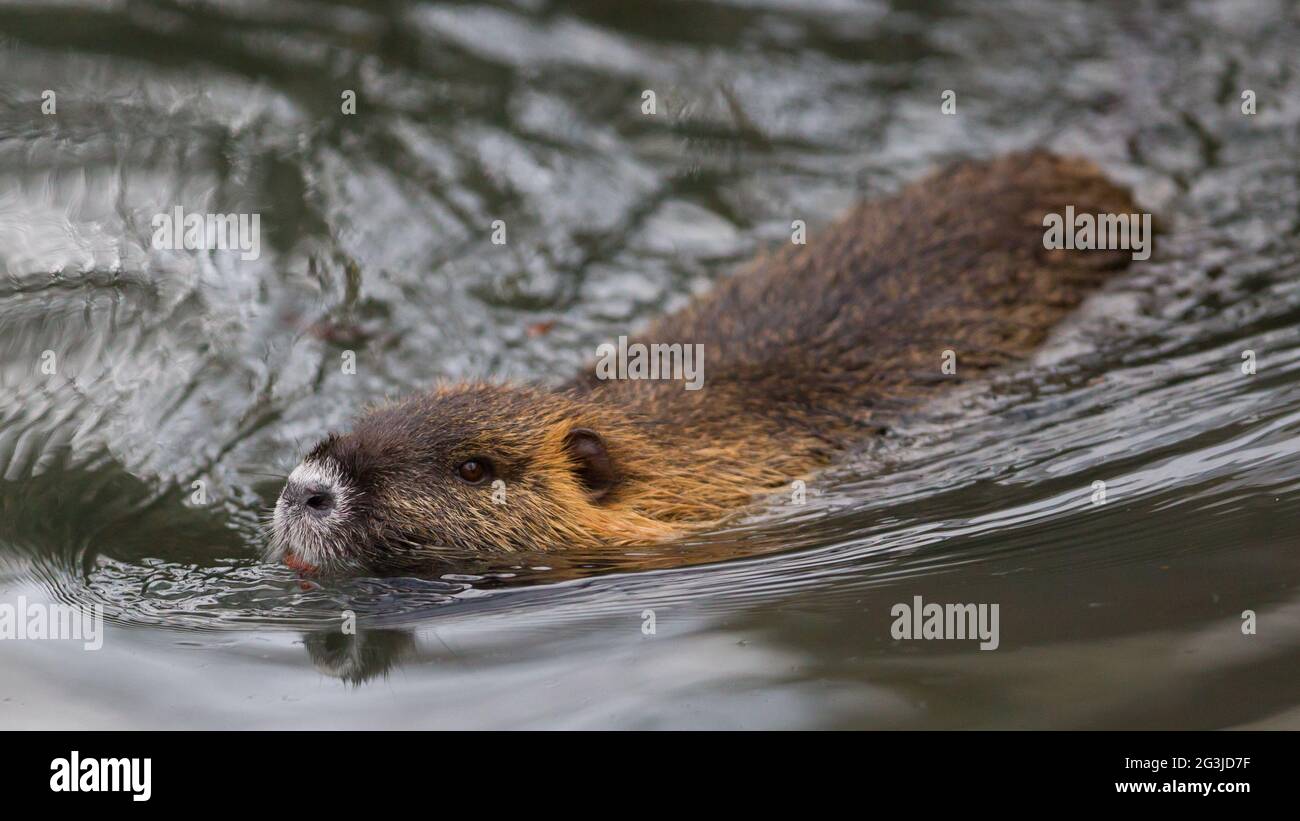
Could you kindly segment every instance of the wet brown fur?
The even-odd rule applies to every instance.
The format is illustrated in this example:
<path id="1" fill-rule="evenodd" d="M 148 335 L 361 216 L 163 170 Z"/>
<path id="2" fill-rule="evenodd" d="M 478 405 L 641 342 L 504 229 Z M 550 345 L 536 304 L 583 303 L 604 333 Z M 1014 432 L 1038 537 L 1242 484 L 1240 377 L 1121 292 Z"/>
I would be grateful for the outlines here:
<path id="1" fill-rule="evenodd" d="M 590 369 L 561 390 L 476 383 L 451 385 L 374 410 L 326 451 L 373 467 L 363 484 L 372 491 L 371 521 L 357 538 L 417 557 L 424 542 L 468 550 L 550 549 L 653 541 L 707 526 L 761 495 L 809 474 L 880 427 L 890 413 L 923 400 L 938 387 L 966 380 L 1021 357 L 1040 344 L 1050 327 L 1131 257 L 1128 251 L 1048 251 L 1043 248 L 1043 217 L 1048 212 L 1134 213 L 1132 198 L 1086 161 L 1033 152 L 953 166 L 908 187 L 895 196 L 858 206 L 829 227 L 810 233 L 806 246 L 791 245 L 757 259 L 682 311 L 658 320 L 633 341 L 704 344 L 704 389 L 687 392 L 680 381 L 599 380 Z M 605 445 L 613 472 L 599 499 L 582 479 L 583 461 L 565 441 L 576 429 L 593 430 Z M 459 487 L 450 476 L 459 459 L 491 458 L 505 484 L 507 504 L 493 504 L 490 487 Z M 956 352 L 958 377 L 940 374 L 942 351 Z"/>

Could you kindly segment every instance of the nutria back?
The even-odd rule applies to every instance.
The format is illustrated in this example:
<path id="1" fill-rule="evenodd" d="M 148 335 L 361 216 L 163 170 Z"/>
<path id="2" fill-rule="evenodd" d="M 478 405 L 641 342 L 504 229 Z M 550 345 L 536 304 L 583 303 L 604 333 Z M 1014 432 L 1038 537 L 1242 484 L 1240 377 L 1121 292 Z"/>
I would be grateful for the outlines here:
<path id="1" fill-rule="evenodd" d="M 990 162 L 965 162 L 934 173 L 892 197 L 857 206 L 832 225 L 809 234 L 806 245 L 792 244 L 754 260 L 682 311 L 657 320 L 638 337 L 641 342 L 702 343 L 706 365 L 706 389 L 692 393 L 671 382 L 599 379 L 590 370 L 577 381 L 579 388 L 655 415 L 674 416 L 680 425 L 734 425 L 738 414 L 775 418 L 780 424 L 804 427 L 809 421 L 822 433 L 839 439 L 838 428 L 879 422 L 883 412 L 921 400 L 936 387 L 970 379 L 1031 352 L 1060 318 L 1130 259 L 1131 251 L 1044 249 L 1044 216 L 1073 206 L 1076 213 L 1130 214 L 1137 211 L 1129 192 L 1106 179 L 1092 162 L 1035 151 L 1008 155 Z M 952 375 L 941 372 L 944 351 L 953 351 L 960 365 Z"/>

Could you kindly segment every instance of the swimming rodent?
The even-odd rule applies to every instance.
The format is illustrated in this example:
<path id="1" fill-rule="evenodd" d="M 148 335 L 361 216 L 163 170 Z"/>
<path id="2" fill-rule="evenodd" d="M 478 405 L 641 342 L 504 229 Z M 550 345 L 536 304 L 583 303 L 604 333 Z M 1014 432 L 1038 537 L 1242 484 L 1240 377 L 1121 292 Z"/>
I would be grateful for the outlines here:
<path id="1" fill-rule="evenodd" d="M 1132 256 L 1128 251 L 1044 249 L 1044 216 L 1050 213 L 1135 214 L 1130 193 L 1109 181 L 1091 162 L 1037 151 L 951 166 L 887 198 L 858 206 L 805 241 L 760 257 L 678 313 L 660 318 L 632 342 L 702 343 L 706 377 L 701 390 L 688 390 L 677 380 L 598 379 L 593 366 L 560 389 L 474 382 L 449 385 L 368 410 L 347 433 L 326 437 L 292 473 L 276 505 L 270 556 L 303 572 L 415 568 L 440 556 L 624 545 L 661 540 L 709 527 L 737 509 L 830 463 L 839 454 L 882 428 L 891 413 L 924 400 L 937 388 L 963 381 L 1021 357 L 1041 342 L 1049 328 Z M 956 374 L 943 373 L 944 351 L 956 354 Z"/>

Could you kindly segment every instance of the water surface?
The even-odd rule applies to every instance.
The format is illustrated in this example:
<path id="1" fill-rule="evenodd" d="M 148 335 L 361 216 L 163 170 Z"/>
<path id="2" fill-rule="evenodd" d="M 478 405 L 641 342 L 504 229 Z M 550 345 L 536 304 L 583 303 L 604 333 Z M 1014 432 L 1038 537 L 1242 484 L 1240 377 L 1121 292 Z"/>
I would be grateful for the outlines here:
<path id="1" fill-rule="evenodd" d="M 18 2 L 0 4 L 0 599 L 102 606 L 108 624 L 102 650 L 56 641 L 0 641 L 0 727 L 1065 727 L 1298 727 L 1300 716 L 1300 27 L 1288 2 L 1098 3 L 1021 0 L 1008 4 L 753 1 L 600 3 Z M 884 195 L 941 162 L 1033 146 L 1088 155 L 1130 186 L 1166 227 L 1153 256 L 1088 303 L 1030 363 L 918 412 L 809 487 L 806 505 L 779 498 L 717 534 L 613 557 L 527 555 L 442 569 L 428 577 L 304 582 L 286 569 L 262 564 L 260 521 L 304 447 L 371 401 L 447 379 L 487 375 L 559 383 L 602 343 L 669 309 L 788 232 L 793 218 L 820 226 L 858 198 Z M 892 640 L 890 607 L 913 599 L 1000 604 L 1000 646 Z M 261 214 L 262 255 L 154 250 L 151 217 L 180 205 L 188 212 Z M 944 89 L 957 91 L 957 116 L 939 112 Z M 489 241 L 495 219 L 510 226 L 506 247 Z M 339 632 L 344 611 L 357 614 L 358 636 Z M 357 92 L 357 114 L 340 112 L 343 91 Z M 1258 633 L 1242 635 L 1244 610 L 1257 614 Z M 656 92 L 657 114 L 642 114 L 643 91 Z M 56 92 L 56 114 L 41 113 L 43 91 Z M 1257 114 L 1241 113 L 1245 89 L 1256 93 Z M 57 374 L 41 372 L 45 351 L 57 353 Z M 1242 373 L 1243 351 L 1254 351 L 1257 373 Z"/>

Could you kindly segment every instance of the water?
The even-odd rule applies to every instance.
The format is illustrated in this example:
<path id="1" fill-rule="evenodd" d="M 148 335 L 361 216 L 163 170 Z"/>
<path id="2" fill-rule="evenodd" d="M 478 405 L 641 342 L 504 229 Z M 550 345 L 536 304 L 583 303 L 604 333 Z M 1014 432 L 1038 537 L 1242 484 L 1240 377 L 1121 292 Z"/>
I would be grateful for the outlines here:
<path id="1" fill-rule="evenodd" d="M 101 605 L 107 623 L 102 650 L 64 641 L 0 641 L 0 727 L 1300 727 L 1300 56 L 1296 9 L 1285 2 L 1197 2 L 1178 12 L 1153 3 L 638 2 L 421 4 L 85 2 L 0 4 L 0 600 Z M 559 383 L 603 342 L 668 309 L 788 231 L 794 217 L 822 225 L 855 199 L 887 193 L 941 161 L 1036 145 L 1089 155 L 1134 189 L 1165 226 L 1154 256 L 1094 299 L 1027 365 L 920 411 L 811 486 L 806 506 L 772 502 L 719 533 L 614 558 L 538 554 L 440 569 L 429 577 L 311 582 L 259 561 L 260 521 L 303 448 L 368 402 L 447 378 L 489 375 Z M 154 250 L 151 217 L 180 205 L 188 212 L 260 213 L 262 255 Z M 913 601 L 999 603 L 1001 645 L 892 640 L 890 608 Z M 939 113 L 942 90 L 957 91 L 958 117 Z M 509 245 L 489 242 L 494 219 L 509 225 Z M 343 90 L 357 92 L 357 114 L 340 113 Z M 339 632 L 344 610 L 357 614 L 358 635 Z M 656 91 L 657 115 L 641 114 L 643 90 Z M 1242 114 L 1242 90 L 1255 91 L 1257 114 Z M 357 353 L 357 374 L 341 373 L 343 352 Z M 1257 634 L 1242 635 L 1244 610 L 1256 613 Z M 55 91 L 56 113 L 41 113 L 44 90 Z"/>

